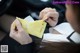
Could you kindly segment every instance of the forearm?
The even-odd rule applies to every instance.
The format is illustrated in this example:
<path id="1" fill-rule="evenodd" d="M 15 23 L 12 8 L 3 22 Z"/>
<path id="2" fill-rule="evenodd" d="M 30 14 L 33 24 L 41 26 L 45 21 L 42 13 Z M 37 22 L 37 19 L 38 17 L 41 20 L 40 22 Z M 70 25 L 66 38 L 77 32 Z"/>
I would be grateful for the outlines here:
<path id="1" fill-rule="evenodd" d="M 31 44 L 23 45 L 16 46 L 15 51 L 16 49 L 16 53 L 33 53 L 34 51 L 34 44 L 33 43 L 29 43 Z"/>

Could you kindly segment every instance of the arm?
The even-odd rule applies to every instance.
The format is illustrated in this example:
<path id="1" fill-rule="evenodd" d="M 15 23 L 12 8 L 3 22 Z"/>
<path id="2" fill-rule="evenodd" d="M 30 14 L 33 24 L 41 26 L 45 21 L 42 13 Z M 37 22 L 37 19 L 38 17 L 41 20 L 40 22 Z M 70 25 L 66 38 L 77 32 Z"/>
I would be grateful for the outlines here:
<path id="1" fill-rule="evenodd" d="M 19 43 L 19 45 L 15 47 L 17 53 L 33 53 L 34 45 L 32 39 L 29 35 L 29 34 L 26 33 L 23 29 L 19 21 L 17 20 L 15 20 L 12 24 L 11 26 L 10 37 Z"/>
<path id="2" fill-rule="evenodd" d="M 21 45 L 16 46 L 15 51 L 16 49 L 16 53 L 33 53 L 34 51 L 34 43 L 29 43 L 31 44 Z"/>

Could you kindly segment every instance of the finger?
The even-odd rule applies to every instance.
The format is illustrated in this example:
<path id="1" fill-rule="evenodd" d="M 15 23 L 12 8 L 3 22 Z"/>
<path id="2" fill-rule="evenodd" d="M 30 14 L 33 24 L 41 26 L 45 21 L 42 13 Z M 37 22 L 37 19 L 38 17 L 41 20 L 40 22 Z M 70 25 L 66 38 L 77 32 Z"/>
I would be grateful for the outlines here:
<path id="1" fill-rule="evenodd" d="M 42 10 L 39 15 L 39 19 L 42 19 L 43 15 L 42 14 Z"/>
<path id="2" fill-rule="evenodd" d="M 46 10 L 42 10 L 40 13 L 40 17 L 39 15 L 40 19 L 42 19 L 46 13 L 48 13 L 48 11 Z"/>
<path id="3" fill-rule="evenodd" d="M 42 20 L 44 20 L 50 24 L 50 26 L 55 26 L 56 25 L 58 21 L 58 17 L 59 17 L 57 13 L 55 12 L 49 12 L 51 13 L 47 13 L 45 16 L 45 19 Z"/>
<path id="4" fill-rule="evenodd" d="M 46 20 L 48 18 L 46 14 L 50 11 L 48 10 L 44 10 L 41 12 L 42 16 L 41 20 Z"/>
<path id="5" fill-rule="evenodd" d="M 10 32 L 12 33 L 16 33 L 15 28 L 15 20 L 11 25 Z"/>
<path id="6" fill-rule="evenodd" d="M 48 8 L 46 8 L 43 10 L 42 11 L 44 14 L 50 12 L 56 12 L 56 9 Z"/>
<path id="7" fill-rule="evenodd" d="M 56 25 L 58 21 L 54 21 L 50 18 L 45 22 L 49 22 L 47 23 L 51 26 L 55 26 Z"/>
<path id="8" fill-rule="evenodd" d="M 50 12 L 49 11 L 53 12 L 51 11 L 55 11 L 51 8 L 47 8 L 43 9 L 40 13 L 39 18 L 42 19 L 46 13 Z"/>
<path id="9" fill-rule="evenodd" d="M 43 17 L 44 8 L 39 14 L 39 18 L 42 19 Z"/>
<path id="10" fill-rule="evenodd" d="M 22 31 L 23 29 L 19 20 L 17 18 L 15 21 L 16 27 L 18 31 Z"/>
<path id="11" fill-rule="evenodd" d="M 46 20 L 51 17 L 51 12 L 50 12 L 46 14 L 45 14 L 42 20 Z"/>
<path id="12" fill-rule="evenodd" d="M 46 15 L 41 19 L 45 21 L 49 18 L 48 15 Z"/>
<path id="13" fill-rule="evenodd" d="M 51 12 L 54 12 L 52 14 L 56 12 L 57 12 L 56 9 L 52 9 L 52 8 L 46 8 L 44 9 L 40 12 L 40 16 L 39 17 L 41 17 L 41 19 L 46 20 L 47 18 L 44 18 L 47 13 L 50 15 L 51 14 Z M 50 14 L 49 13 L 50 13 Z"/>
<path id="14" fill-rule="evenodd" d="M 56 9 L 54 8 L 45 8 L 45 10 L 47 10 L 49 12 L 56 12 Z"/>
<path id="15" fill-rule="evenodd" d="M 48 23 L 51 27 L 53 23 L 53 20 L 49 18 L 49 19 L 45 21 Z"/>
<path id="16" fill-rule="evenodd" d="M 50 12 L 45 15 L 47 16 L 45 17 L 50 18 L 54 21 L 58 20 L 59 15 L 58 12 Z"/>

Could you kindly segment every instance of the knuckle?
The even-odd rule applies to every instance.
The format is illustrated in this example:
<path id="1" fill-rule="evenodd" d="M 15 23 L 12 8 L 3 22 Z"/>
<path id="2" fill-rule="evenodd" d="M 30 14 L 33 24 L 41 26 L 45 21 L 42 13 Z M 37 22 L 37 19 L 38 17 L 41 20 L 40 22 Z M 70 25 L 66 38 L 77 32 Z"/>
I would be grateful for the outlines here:
<path id="1" fill-rule="evenodd" d="M 41 16 L 42 12 L 42 10 L 40 13 Z"/>
<path id="2" fill-rule="evenodd" d="M 49 15 L 48 16 L 52 14 L 53 13 L 49 12 L 45 15 Z"/>
<path id="3" fill-rule="evenodd" d="M 13 26 L 14 22 L 11 24 L 11 28 Z"/>
<path id="4" fill-rule="evenodd" d="M 43 13 L 44 13 L 44 9 L 43 11 L 40 12 Z"/>
<path id="5" fill-rule="evenodd" d="M 21 29 L 19 32 L 22 33 L 25 31 Z"/>
<path id="6" fill-rule="evenodd" d="M 12 38 L 15 36 L 11 34 L 9 36 Z"/>
<path id="7" fill-rule="evenodd" d="M 17 21 L 16 25 L 17 23 L 17 26 L 20 25 Z"/>
<path id="8" fill-rule="evenodd" d="M 40 14 L 41 16 L 43 13 L 43 11 L 41 11 Z"/>
<path id="9" fill-rule="evenodd" d="M 12 39 L 13 38 L 16 36 L 15 32 L 13 32 L 11 31 L 9 35 Z"/>

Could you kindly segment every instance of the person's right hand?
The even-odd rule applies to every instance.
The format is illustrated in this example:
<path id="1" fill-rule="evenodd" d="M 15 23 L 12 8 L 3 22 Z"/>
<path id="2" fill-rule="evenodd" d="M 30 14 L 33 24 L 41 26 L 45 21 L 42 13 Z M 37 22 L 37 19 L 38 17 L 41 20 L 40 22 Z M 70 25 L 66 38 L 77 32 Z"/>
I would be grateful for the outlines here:
<path id="1" fill-rule="evenodd" d="M 11 26 L 10 37 L 17 41 L 18 42 L 22 45 L 31 43 L 32 42 L 32 38 L 29 36 L 30 35 L 26 33 L 23 29 L 20 22 L 18 22 L 20 21 L 16 19 L 12 24 Z"/>
<path id="2" fill-rule="evenodd" d="M 51 26 L 55 26 L 58 22 L 59 13 L 55 10 L 57 9 L 48 8 L 44 8 L 46 9 L 43 9 L 40 13 L 39 17 L 40 19 L 45 21 Z"/>

